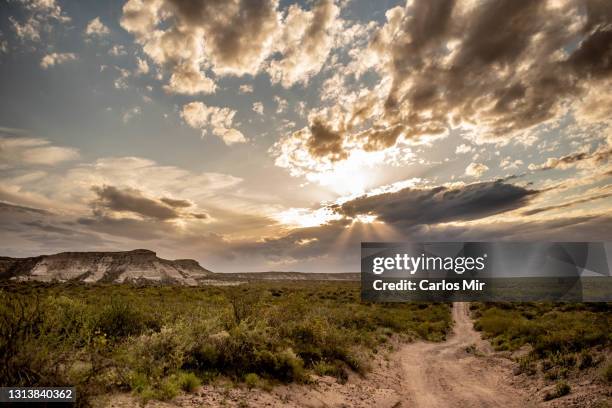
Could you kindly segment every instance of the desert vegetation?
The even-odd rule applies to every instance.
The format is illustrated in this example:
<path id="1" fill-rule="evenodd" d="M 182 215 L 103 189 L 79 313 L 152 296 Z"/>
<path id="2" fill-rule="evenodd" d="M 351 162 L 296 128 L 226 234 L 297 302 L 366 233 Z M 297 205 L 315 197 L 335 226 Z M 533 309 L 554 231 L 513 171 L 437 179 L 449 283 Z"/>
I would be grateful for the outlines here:
<path id="1" fill-rule="evenodd" d="M 414 339 L 444 340 L 451 327 L 450 307 L 446 304 L 369 304 L 360 302 L 358 283 L 310 282 L 281 282 L 275 283 L 254 283 L 231 287 L 134 286 L 105 284 L 87 285 L 73 283 L 57 284 L 4 284 L 0 289 L 0 384 L 16 386 L 77 386 L 78 405 L 86 406 L 90 396 L 118 391 L 131 391 L 142 399 L 169 399 L 181 392 L 191 392 L 201 384 L 223 380 L 247 387 L 269 387 L 277 383 L 299 382 L 308 383 L 314 375 L 332 375 L 343 381 L 349 371 L 365 374 L 372 355 L 390 350 L 393 339 L 400 338 L 406 341 Z"/>
<path id="2" fill-rule="evenodd" d="M 545 400 L 557 398 L 570 393 L 571 387 L 568 381 L 579 378 L 590 377 L 597 383 L 612 384 L 612 362 L 611 358 L 612 332 L 612 303 L 530 303 L 475 303 L 471 305 L 472 315 L 475 319 L 475 328 L 481 331 L 495 349 L 501 351 L 517 352 L 517 373 L 541 378 L 555 387 L 544 396 Z"/>

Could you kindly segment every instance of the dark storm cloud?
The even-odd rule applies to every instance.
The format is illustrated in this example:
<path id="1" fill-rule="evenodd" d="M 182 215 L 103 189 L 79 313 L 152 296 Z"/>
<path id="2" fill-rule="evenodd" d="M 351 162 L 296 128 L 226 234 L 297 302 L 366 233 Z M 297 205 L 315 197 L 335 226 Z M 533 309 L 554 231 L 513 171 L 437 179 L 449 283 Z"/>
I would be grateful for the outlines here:
<path id="1" fill-rule="evenodd" d="M 101 187 L 97 186 L 91 188 L 97 195 L 97 199 L 92 202 L 92 207 L 97 220 L 107 224 L 112 220 L 103 220 L 108 210 L 115 212 L 130 212 L 152 220 L 165 221 L 181 218 L 191 218 L 201 220 L 208 219 L 210 215 L 200 212 L 182 212 L 183 209 L 192 207 L 194 205 L 190 201 L 165 197 L 158 199 L 150 198 L 143 195 L 140 191 L 133 189 L 120 189 L 116 187 L 106 185 Z"/>
<path id="2" fill-rule="evenodd" d="M 192 202 L 185 200 L 175 199 L 164 197 L 159 200 L 169 206 L 177 208 L 186 208 L 192 206 Z"/>
<path id="3" fill-rule="evenodd" d="M 106 186 L 98 187 L 96 186 L 92 188 L 99 198 L 93 203 L 96 208 L 102 208 L 120 212 L 125 211 L 135 213 L 150 218 L 161 220 L 166 220 L 179 218 L 179 213 L 174 209 L 155 200 L 145 197 L 138 190 L 128 189 L 121 190 L 113 186 Z"/>
<path id="4" fill-rule="evenodd" d="M 23 213 L 45 214 L 52 214 L 45 210 L 41 209 L 23 206 L 10 204 L 11 203 L 1 202 L 0 200 L 0 213 L 20 212 Z"/>
<path id="5" fill-rule="evenodd" d="M 537 208 L 525 211 L 522 214 L 527 216 L 549 211 L 566 208 L 572 207 L 579 204 L 586 203 L 610 197 L 612 196 L 612 194 L 602 194 L 594 196 L 585 198 L 568 202 L 566 203 Z"/>
<path id="6" fill-rule="evenodd" d="M 438 187 L 421 189 L 413 188 L 408 188 L 398 191 L 372 196 L 364 196 L 344 203 L 333 208 L 336 212 L 350 218 L 365 214 L 374 215 L 380 220 L 390 224 L 401 224 L 405 226 L 421 224 L 432 224 L 444 222 L 473 220 L 519 208 L 527 204 L 537 192 L 510 184 L 495 181 L 471 184 L 459 187 Z"/>

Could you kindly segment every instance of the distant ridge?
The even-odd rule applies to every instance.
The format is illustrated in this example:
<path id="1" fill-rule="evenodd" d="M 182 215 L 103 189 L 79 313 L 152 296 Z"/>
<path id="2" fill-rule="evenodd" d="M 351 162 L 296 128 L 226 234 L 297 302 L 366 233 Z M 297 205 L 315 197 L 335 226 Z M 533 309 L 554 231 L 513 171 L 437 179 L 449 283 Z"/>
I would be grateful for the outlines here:
<path id="1" fill-rule="evenodd" d="M 218 273 L 214 275 L 221 279 L 261 280 L 292 280 L 296 281 L 309 280 L 338 281 L 360 281 L 360 273 L 352 273 L 348 272 L 338 273 L 325 273 L 297 272 L 269 271 L 267 272 L 250 272 L 228 273 Z"/>
<path id="2" fill-rule="evenodd" d="M 145 249 L 137 249 L 132 251 L 112 252 L 65 252 L 52 255 L 45 255 L 27 258 L 18 258 L 0 257 L 0 279 L 9 279 L 21 281 L 79 281 L 88 283 L 105 282 L 109 283 L 138 282 L 154 282 L 175 284 L 196 285 L 199 280 L 214 275 L 212 272 L 200 266 L 198 262 L 190 259 L 168 260 L 157 257 L 155 252 Z"/>
<path id="3" fill-rule="evenodd" d="M 62 282 L 106 283 L 176 284 L 183 285 L 229 284 L 250 281 L 313 281 L 356 281 L 360 279 L 359 273 L 326 273 L 280 272 L 273 271 L 265 272 L 215 273 L 202 267 L 197 261 L 190 259 L 167 260 L 158 257 L 154 251 L 143 249 L 137 249 L 129 251 L 107 252 L 64 252 L 56 254 L 24 258 L 0 257 L 0 280 L 21 281 Z"/>

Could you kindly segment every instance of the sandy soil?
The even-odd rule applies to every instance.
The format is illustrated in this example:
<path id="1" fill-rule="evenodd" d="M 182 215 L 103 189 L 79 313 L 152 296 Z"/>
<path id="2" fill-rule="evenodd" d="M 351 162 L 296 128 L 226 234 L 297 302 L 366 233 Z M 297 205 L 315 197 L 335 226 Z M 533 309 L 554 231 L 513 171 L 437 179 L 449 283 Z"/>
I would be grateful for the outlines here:
<path id="1" fill-rule="evenodd" d="M 509 377 L 511 373 L 510 362 L 493 356 L 489 346 L 473 328 L 471 320 L 468 316 L 468 303 L 455 303 L 453 308 L 454 334 L 444 343 L 428 343 L 420 342 L 405 346 L 397 355 L 401 362 L 402 374 L 405 379 L 405 385 L 401 388 L 402 406 L 411 407 L 465 407 L 529 407 L 526 396 L 519 390 L 510 385 Z"/>
<path id="2" fill-rule="evenodd" d="M 179 396 L 170 402 L 149 401 L 146 408 L 207 407 L 379 407 L 383 408 L 416 407 L 434 408 L 439 407 L 497 407 L 564 406 L 564 402 L 572 406 L 581 406 L 579 396 L 577 405 L 571 404 L 568 396 L 554 402 L 544 403 L 533 387 L 519 381 L 512 373 L 515 363 L 492 352 L 489 344 L 474 330 L 469 316 L 467 303 L 455 303 L 453 307 L 454 331 L 444 343 L 418 342 L 400 345 L 398 349 L 386 358 L 380 357 L 371 362 L 372 370 L 365 378 L 353 374 L 345 384 L 340 384 L 331 377 L 318 377 L 314 385 L 292 385 L 275 387 L 271 392 L 241 388 L 226 388 L 222 386 L 203 386 L 193 394 Z M 105 397 L 97 402 L 98 406 L 122 408 L 136 406 L 136 399 L 127 393 Z"/>

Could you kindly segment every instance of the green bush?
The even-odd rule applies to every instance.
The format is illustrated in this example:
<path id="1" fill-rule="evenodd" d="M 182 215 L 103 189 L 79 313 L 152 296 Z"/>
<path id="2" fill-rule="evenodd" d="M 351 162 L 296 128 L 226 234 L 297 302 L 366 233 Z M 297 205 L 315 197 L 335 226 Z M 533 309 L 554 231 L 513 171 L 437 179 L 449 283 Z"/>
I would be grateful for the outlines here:
<path id="1" fill-rule="evenodd" d="M 200 380 L 194 373 L 190 372 L 181 372 L 178 376 L 178 383 L 180 387 L 183 391 L 191 393 L 197 389 L 201 384 Z"/>
<path id="2" fill-rule="evenodd" d="M 478 304 L 478 318 L 474 326 L 484 332 L 496 349 L 501 350 L 515 350 L 529 343 L 537 356 L 543 358 L 549 355 L 567 356 L 557 363 L 566 366 L 573 366 L 576 362 L 574 353 L 579 352 L 599 344 L 610 344 L 610 339 L 608 335 L 610 325 L 612 325 L 612 315 L 603 306 L 579 307 L 575 305 L 571 307 L 561 304 L 555 306 L 550 304 L 542 303 L 517 303 L 513 304 Z"/>
<path id="3" fill-rule="evenodd" d="M 566 395 L 570 393 L 571 389 L 570 385 L 565 381 L 559 381 L 556 385 L 554 391 L 552 392 L 547 392 L 544 397 L 545 402 L 546 401 L 561 397 Z"/>
<path id="4" fill-rule="evenodd" d="M 245 383 L 249 389 L 255 388 L 259 385 L 260 379 L 258 375 L 254 373 L 249 373 L 245 375 L 244 379 Z"/>
<path id="5" fill-rule="evenodd" d="M 567 378 L 576 370 L 584 370 L 597 365 L 600 347 L 609 348 L 612 338 L 609 333 L 609 328 L 612 324 L 611 303 L 593 303 L 575 304 L 534 302 L 518 303 L 473 303 L 470 308 L 476 318 L 475 327 L 479 328 L 497 350 L 515 350 L 527 345 L 531 346 L 531 352 L 525 357 L 518 360 L 517 371 L 536 375 L 539 360 L 545 380 L 554 381 Z M 547 394 L 547 398 L 552 399 L 569 392 L 565 382 L 561 380 L 556 391 Z"/>
<path id="6" fill-rule="evenodd" d="M 158 379 L 176 372 L 182 367 L 185 360 L 186 353 L 189 347 L 189 341 L 181 330 L 182 326 L 178 325 L 174 327 L 163 327 L 160 332 L 156 332 L 149 334 L 144 334 L 131 339 L 123 345 L 123 363 L 132 370 L 145 375 L 150 378 Z"/>
<path id="7" fill-rule="evenodd" d="M 110 338 L 115 339 L 120 339 L 132 335 L 136 335 L 142 333 L 146 327 L 146 317 L 127 302 L 118 298 L 113 298 L 109 304 L 105 306 L 95 318 L 94 326 L 94 330 L 104 333 Z"/>

